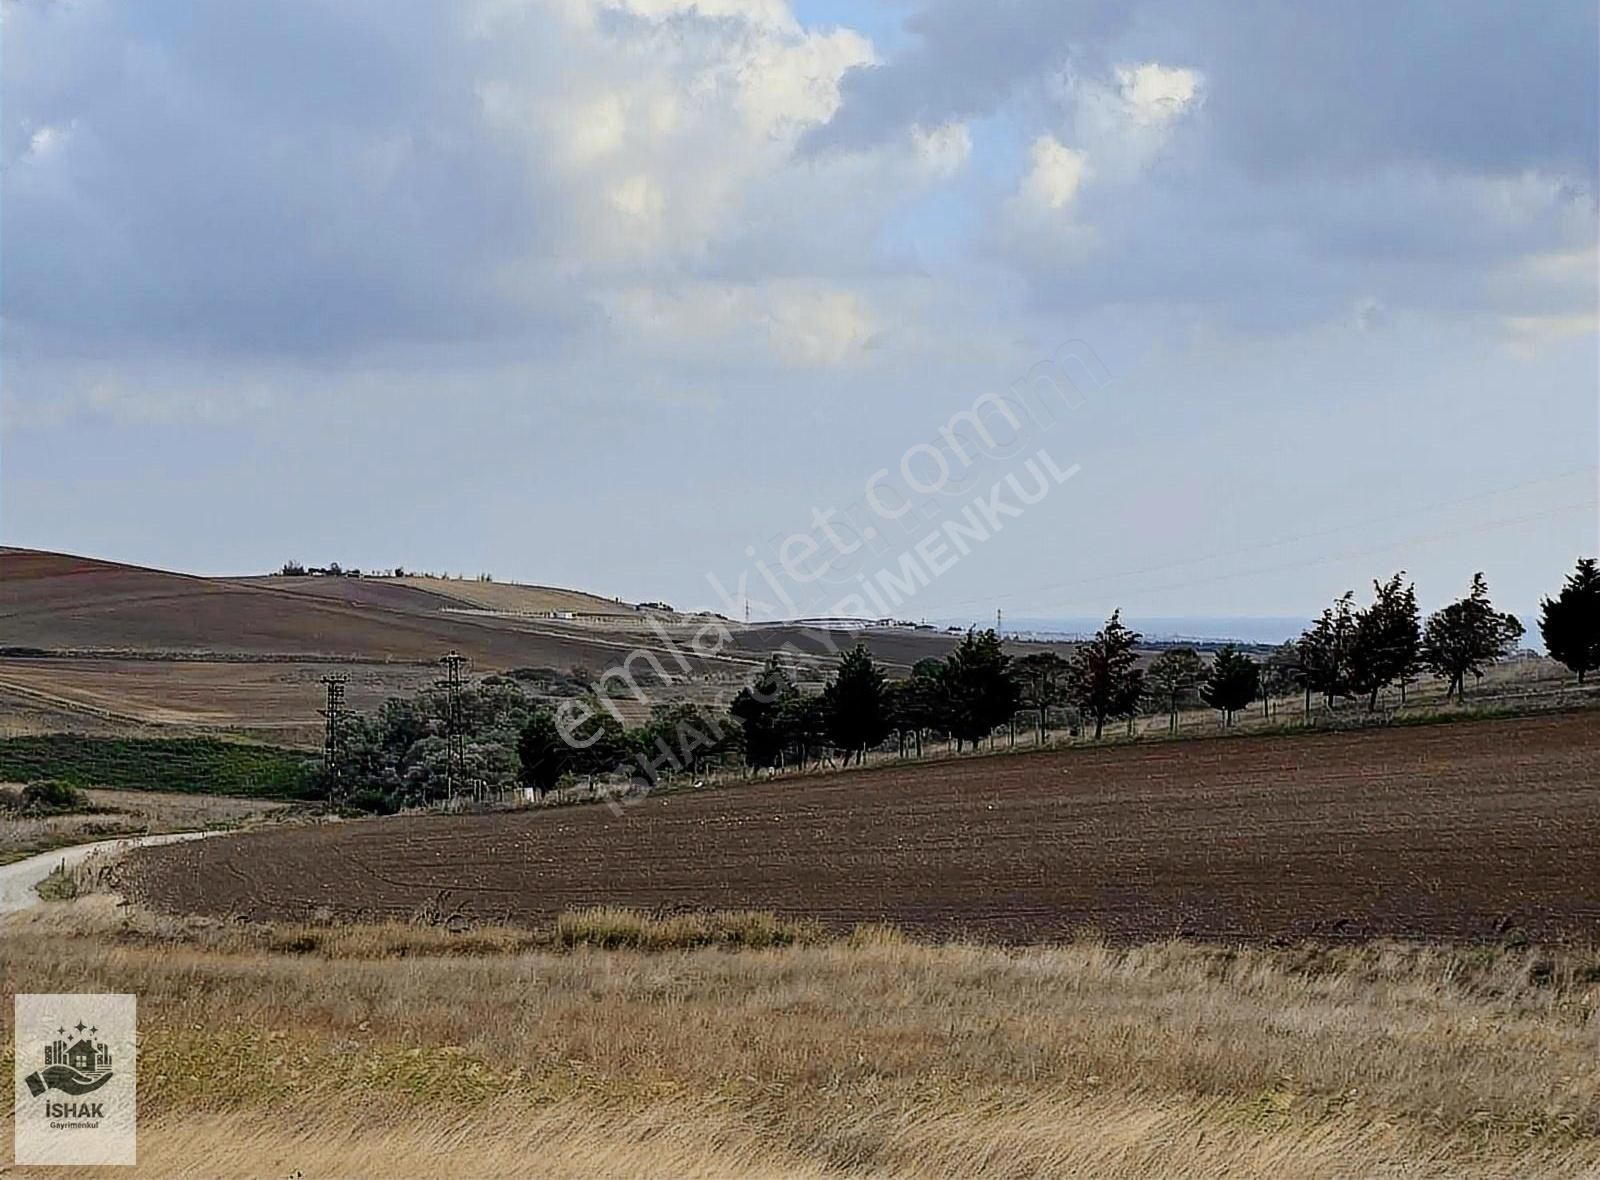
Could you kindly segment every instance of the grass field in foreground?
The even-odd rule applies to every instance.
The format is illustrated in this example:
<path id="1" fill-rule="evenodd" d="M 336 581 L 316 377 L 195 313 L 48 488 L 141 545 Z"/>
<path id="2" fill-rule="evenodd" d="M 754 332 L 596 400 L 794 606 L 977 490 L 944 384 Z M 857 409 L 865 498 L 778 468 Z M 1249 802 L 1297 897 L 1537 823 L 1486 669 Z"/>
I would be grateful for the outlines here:
<path id="1" fill-rule="evenodd" d="M 910 943 L 883 929 L 762 949 L 672 948 L 678 936 L 634 915 L 570 916 L 567 936 L 488 929 L 455 934 L 438 925 L 267 927 L 153 917 L 92 896 L 13 918 L 0 975 L 6 989 L 136 991 L 140 1006 L 141 1171 L 219 1176 L 876 1176 L 1572 1176 L 1600 1167 L 1600 1066 L 1595 1057 L 1600 954 L 1587 950 L 1367 946 L 1231 949 L 1170 941 L 1119 950 L 1092 943 L 1022 949 Z M 597 949 L 622 940 L 663 950 Z"/>

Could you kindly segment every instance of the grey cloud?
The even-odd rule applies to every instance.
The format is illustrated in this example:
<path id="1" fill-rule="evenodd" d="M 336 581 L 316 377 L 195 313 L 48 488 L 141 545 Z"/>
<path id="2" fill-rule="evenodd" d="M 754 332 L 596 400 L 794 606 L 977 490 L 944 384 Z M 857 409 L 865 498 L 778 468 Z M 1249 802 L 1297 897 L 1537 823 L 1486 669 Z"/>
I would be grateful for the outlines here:
<path id="1" fill-rule="evenodd" d="M 298 353 L 357 348 L 385 338 L 469 340 L 523 321 L 526 309 L 492 282 L 496 266 L 551 234 L 524 160 L 502 146 L 481 124 L 469 41 L 440 25 L 445 8 L 377 5 L 254 7 L 155 3 L 83 6 L 23 4 L 8 8 L 4 59 L 6 316 L 40 331 L 225 351 Z M 567 316 L 560 290 L 522 292 L 559 326 Z"/>
<path id="2" fill-rule="evenodd" d="M 1036 84 L 1041 75 L 1064 65 L 1071 50 L 1088 54 L 1127 23 L 1126 7 L 1107 0 L 1084 0 L 1064 5 L 1057 0 L 1004 0 L 991 4 L 973 4 L 964 0 L 935 0 L 906 19 L 906 31 L 915 39 L 912 48 L 888 63 L 858 68 L 845 76 L 840 110 L 830 122 L 809 132 L 801 149 L 816 153 L 874 146 L 913 125 L 935 126 L 951 119 L 988 114 L 1022 88 Z"/>
<path id="3" fill-rule="evenodd" d="M 1540 168 L 1589 181 L 1597 170 L 1596 6 L 1586 0 L 1559 0 L 1531 7 L 1490 0 L 1370 0 L 1333 4 L 1290 3 L 1285 0 L 1151 0 L 1127 5 L 1021 0 L 995 5 L 935 0 L 906 21 L 915 43 L 896 60 L 848 75 L 840 112 L 807 139 L 811 150 L 859 147 L 883 140 L 910 124 L 992 113 L 1020 90 L 1069 63 L 1078 71 L 1105 76 L 1111 63 L 1159 58 L 1169 64 L 1196 67 L 1208 74 L 1208 110 L 1222 151 L 1239 165 L 1259 174 L 1294 168 L 1339 172 L 1409 160 L 1478 173 Z"/>

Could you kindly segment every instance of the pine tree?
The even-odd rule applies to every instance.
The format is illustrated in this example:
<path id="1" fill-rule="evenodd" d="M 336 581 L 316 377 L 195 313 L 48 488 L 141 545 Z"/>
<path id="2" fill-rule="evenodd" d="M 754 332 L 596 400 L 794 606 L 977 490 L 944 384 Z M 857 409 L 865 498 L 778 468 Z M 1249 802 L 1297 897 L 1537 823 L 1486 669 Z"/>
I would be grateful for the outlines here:
<path id="1" fill-rule="evenodd" d="M 1075 652 L 1069 674 L 1069 697 L 1085 715 L 1095 718 L 1095 740 L 1101 738 L 1106 718 L 1130 716 L 1135 710 L 1143 690 L 1143 676 L 1136 666 L 1137 659 L 1135 648 L 1141 637 L 1120 623 L 1120 611 L 1114 611 L 1104 628 Z"/>
<path id="2" fill-rule="evenodd" d="M 531 716 L 519 734 L 517 750 L 520 765 L 519 782 L 543 795 L 555 787 L 564 773 L 570 768 L 572 751 L 561 737 L 554 719 L 548 711 L 541 709 Z"/>
<path id="3" fill-rule="evenodd" d="M 1047 709 L 1063 700 L 1065 679 L 1069 668 L 1069 663 L 1052 650 L 1029 654 L 1017 660 L 1014 666 L 1020 680 L 1022 705 L 1036 711 L 1038 740 L 1042 744 L 1045 738 Z"/>
<path id="4" fill-rule="evenodd" d="M 1167 709 L 1169 716 L 1169 729 L 1176 729 L 1178 712 L 1182 702 L 1194 693 L 1205 677 L 1205 665 L 1193 648 L 1179 647 L 1165 650 L 1153 661 L 1146 675 L 1146 685 L 1152 697 Z"/>
<path id="5" fill-rule="evenodd" d="M 1233 715 L 1236 711 L 1249 705 L 1256 697 L 1260 687 L 1260 670 L 1255 661 L 1240 653 L 1231 645 L 1225 645 L 1217 651 L 1206 679 L 1200 690 L 1201 697 L 1207 704 L 1223 713 L 1225 725 L 1231 725 Z"/>
<path id="6" fill-rule="evenodd" d="M 948 711 L 948 726 L 959 745 L 968 741 L 975 745 L 1014 714 L 1019 695 L 1019 687 L 1011 667 L 1011 658 L 1004 653 L 996 632 L 991 629 L 983 632 L 969 632 L 944 662 L 940 677 L 943 701 Z"/>
<path id="7" fill-rule="evenodd" d="M 864 645 L 859 644 L 842 657 L 836 676 L 823 691 L 824 712 L 827 735 L 833 746 L 842 751 L 847 766 L 853 754 L 859 762 L 864 750 L 877 746 L 887 737 L 890 727 L 885 690 L 885 673 L 874 661 Z"/>
<path id="8" fill-rule="evenodd" d="M 1540 631 L 1549 655 L 1577 674 L 1579 685 L 1584 684 L 1587 673 L 1600 668 L 1600 565 L 1592 558 L 1580 558 L 1575 569 L 1555 599 L 1545 598 L 1541 604 Z"/>
<path id="9" fill-rule="evenodd" d="M 1514 615 L 1496 612 L 1491 604 L 1485 580 L 1481 572 L 1474 575 L 1471 592 L 1465 598 L 1449 604 L 1429 617 L 1423 634 L 1422 651 L 1425 664 L 1437 674 L 1447 679 L 1447 700 L 1453 695 L 1464 698 L 1464 676 L 1469 673 L 1480 678 L 1483 667 L 1496 661 L 1509 651 L 1523 635 L 1523 625 Z"/>
<path id="10" fill-rule="evenodd" d="M 729 707 L 729 712 L 742 728 L 746 762 L 752 769 L 770 768 L 778 765 L 789 742 L 785 727 L 784 704 L 796 694 L 795 686 L 775 656 L 766 666 L 753 684 L 740 690 Z"/>
<path id="11" fill-rule="evenodd" d="M 1351 648 L 1354 642 L 1356 624 L 1352 592 L 1346 592 L 1329 608 L 1325 609 L 1315 624 L 1302 635 L 1297 645 L 1306 693 L 1306 706 L 1309 714 L 1311 693 L 1320 693 L 1330 708 L 1336 698 L 1350 696 Z"/>
<path id="12" fill-rule="evenodd" d="M 1352 691 L 1367 695 L 1369 711 L 1375 708 L 1379 691 L 1394 682 L 1401 685 L 1414 676 L 1420 659 L 1421 627 L 1413 587 L 1403 583 L 1403 570 L 1384 583 L 1374 582 L 1374 602 L 1356 614 L 1348 652 L 1348 685 Z"/>

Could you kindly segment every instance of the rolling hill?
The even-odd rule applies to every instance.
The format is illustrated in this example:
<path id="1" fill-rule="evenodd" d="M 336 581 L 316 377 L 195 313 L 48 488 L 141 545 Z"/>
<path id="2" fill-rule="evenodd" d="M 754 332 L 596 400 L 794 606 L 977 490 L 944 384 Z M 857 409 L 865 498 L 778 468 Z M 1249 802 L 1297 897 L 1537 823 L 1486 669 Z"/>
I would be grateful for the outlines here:
<path id="1" fill-rule="evenodd" d="M 820 633 L 795 626 L 730 626 L 731 641 L 708 659 L 687 654 L 693 625 L 678 619 L 670 642 L 648 624 L 654 614 L 577 590 L 431 578 L 202 577 L 58 553 L 0 548 L 0 731 L 16 733 L 78 728 L 111 733 L 145 725 L 208 733 L 221 728 L 294 741 L 314 739 L 323 677 L 334 663 L 350 678 L 350 704 L 363 709 L 432 680 L 444 652 L 460 651 L 476 674 L 540 667 L 605 672 L 642 650 L 671 672 L 662 696 L 709 700 L 746 680 L 770 653 L 786 648 L 819 678 L 837 651 L 860 640 L 896 669 L 948 650 L 953 640 L 943 634 L 885 629 Z M 541 610 L 606 615 L 594 620 L 535 617 Z"/>

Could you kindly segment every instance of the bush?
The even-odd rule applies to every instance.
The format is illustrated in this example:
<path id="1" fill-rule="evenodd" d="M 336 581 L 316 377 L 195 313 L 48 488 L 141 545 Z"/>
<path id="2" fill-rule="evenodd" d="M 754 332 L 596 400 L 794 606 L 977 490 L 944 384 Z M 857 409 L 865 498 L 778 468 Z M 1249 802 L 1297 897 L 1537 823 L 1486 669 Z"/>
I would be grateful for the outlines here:
<path id="1" fill-rule="evenodd" d="M 48 779 L 30 782 L 20 790 L 13 788 L 0 789 L 0 810 L 32 816 L 38 816 L 90 811 L 94 809 L 88 797 L 81 791 L 59 780 Z"/>
<path id="2" fill-rule="evenodd" d="M 356 812 L 380 815 L 391 815 L 399 811 L 399 802 L 396 796 L 375 788 L 363 788 L 350 794 L 343 804 L 345 810 Z"/>
<path id="3" fill-rule="evenodd" d="M 29 783 L 23 789 L 20 797 L 23 810 L 38 814 L 61 813 L 90 810 L 91 803 L 84 792 L 60 780 L 48 779 Z"/>

